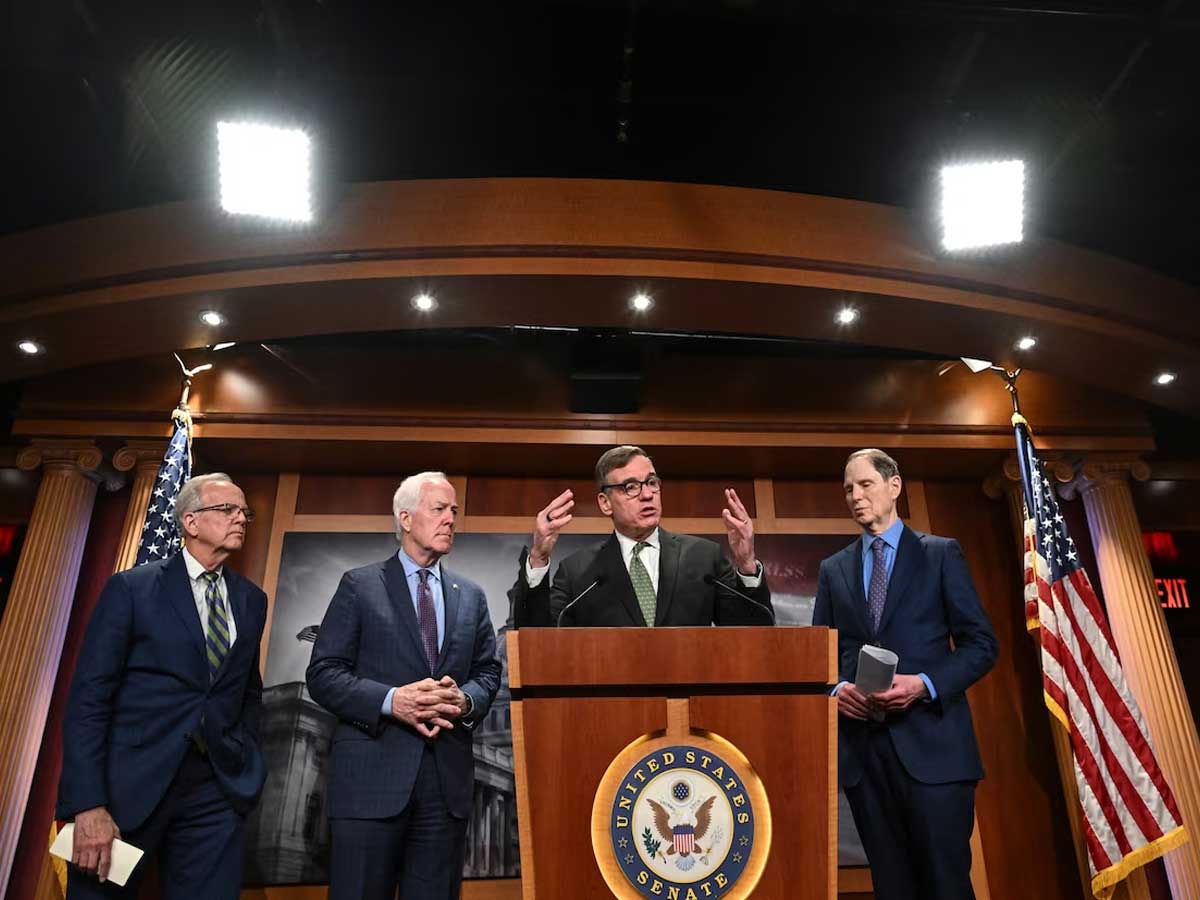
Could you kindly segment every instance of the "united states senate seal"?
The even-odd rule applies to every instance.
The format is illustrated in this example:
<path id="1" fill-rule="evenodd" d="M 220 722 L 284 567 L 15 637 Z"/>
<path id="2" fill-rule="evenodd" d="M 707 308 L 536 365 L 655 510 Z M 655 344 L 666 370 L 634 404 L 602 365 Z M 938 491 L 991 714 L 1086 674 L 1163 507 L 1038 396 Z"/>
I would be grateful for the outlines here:
<path id="1" fill-rule="evenodd" d="M 630 745 L 613 761 L 600 784 L 593 807 L 592 831 L 594 852 L 608 886 L 621 900 L 703 900 L 747 897 L 757 883 L 769 851 L 771 827 L 770 811 L 761 782 L 744 756 L 732 743 L 709 733 L 693 733 L 684 737 L 642 738 Z"/>

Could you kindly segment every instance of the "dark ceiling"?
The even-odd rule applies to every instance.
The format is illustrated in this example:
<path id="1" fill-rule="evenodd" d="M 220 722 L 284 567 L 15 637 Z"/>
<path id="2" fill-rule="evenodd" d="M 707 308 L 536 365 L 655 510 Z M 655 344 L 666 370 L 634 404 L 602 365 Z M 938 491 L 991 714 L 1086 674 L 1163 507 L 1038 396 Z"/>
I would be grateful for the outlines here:
<path id="1" fill-rule="evenodd" d="M 315 135 L 324 182 L 508 175 L 590 176 L 704 182 L 783 189 L 917 207 L 927 203 L 932 169 L 945 159 L 1019 155 L 1028 161 L 1031 231 L 1127 258 L 1199 285 L 1200 129 L 1196 93 L 1200 80 L 1200 10 L 1183 2 L 1011 3 L 884 0 L 640 0 L 356 3 L 339 0 L 224 0 L 191 4 L 82 0 L 11 0 L 0 13 L 4 186 L 0 233 L 104 211 L 214 193 L 215 119 L 233 114 L 304 123 Z"/>

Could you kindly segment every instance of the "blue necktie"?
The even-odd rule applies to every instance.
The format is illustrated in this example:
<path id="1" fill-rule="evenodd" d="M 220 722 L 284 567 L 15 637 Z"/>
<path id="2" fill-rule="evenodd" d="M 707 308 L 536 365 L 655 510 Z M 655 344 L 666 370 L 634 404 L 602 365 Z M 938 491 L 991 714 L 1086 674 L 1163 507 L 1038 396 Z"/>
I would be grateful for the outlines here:
<path id="1" fill-rule="evenodd" d="M 868 606 L 873 632 L 878 633 L 887 594 L 888 583 L 886 565 L 884 554 L 885 542 L 882 537 L 877 537 L 872 544 L 873 560 L 872 571 L 868 594 Z"/>

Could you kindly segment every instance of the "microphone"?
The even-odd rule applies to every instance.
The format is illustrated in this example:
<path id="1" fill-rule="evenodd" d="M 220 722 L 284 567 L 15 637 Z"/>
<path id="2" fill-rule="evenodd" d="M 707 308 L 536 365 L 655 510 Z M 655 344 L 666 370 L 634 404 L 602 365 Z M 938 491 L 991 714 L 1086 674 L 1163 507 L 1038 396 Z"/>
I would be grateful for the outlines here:
<path id="1" fill-rule="evenodd" d="M 774 612 L 770 607 L 765 605 L 744 593 L 726 584 L 722 581 L 718 579 L 710 573 L 705 575 L 703 579 L 706 584 L 717 586 L 765 611 L 770 617 L 772 625 L 776 624 L 776 620 Z"/>
<path id="2" fill-rule="evenodd" d="M 561 627 L 561 620 L 566 611 L 568 610 L 592 590 L 606 581 L 606 575 L 600 572 L 592 583 L 581 592 L 562 609 L 558 615 L 556 622 L 556 627 Z"/>

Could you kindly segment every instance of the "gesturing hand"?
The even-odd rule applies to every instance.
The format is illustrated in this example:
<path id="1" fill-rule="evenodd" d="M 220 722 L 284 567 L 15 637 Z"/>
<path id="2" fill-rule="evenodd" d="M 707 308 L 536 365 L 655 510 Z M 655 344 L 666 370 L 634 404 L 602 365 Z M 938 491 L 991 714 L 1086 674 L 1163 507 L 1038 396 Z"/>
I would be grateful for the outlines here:
<path id="1" fill-rule="evenodd" d="M 549 503 L 536 517 L 531 549 L 528 560 L 532 568 L 540 568 L 548 564 L 554 547 L 561 531 L 573 518 L 571 511 L 574 506 L 573 492 L 568 488 Z"/>
<path id="2" fill-rule="evenodd" d="M 452 720 L 461 715 L 461 708 L 458 704 L 458 697 L 462 692 L 455 686 L 448 686 L 431 678 L 427 678 L 420 681 L 397 687 L 392 694 L 392 716 L 414 728 L 421 735 L 432 738 L 437 736 L 441 729 L 453 729 Z"/>
<path id="3" fill-rule="evenodd" d="M 72 862 L 83 871 L 97 875 L 101 882 L 106 881 L 110 867 L 113 840 L 120 837 L 120 830 L 105 807 L 97 807 L 77 814 L 74 823 Z"/>
<path id="4" fill-rule="evenodd" d="M 734 489 L 727 488 L 724 492 L 727 506 L 722 511 L 722 518 L 727 530 L 730 549 L 737 569 L 749 575 L 757 570 L 757 561 L 754 548 L 754 532 L 752 519 Z"/>

